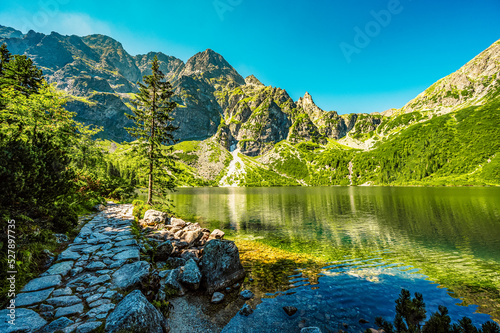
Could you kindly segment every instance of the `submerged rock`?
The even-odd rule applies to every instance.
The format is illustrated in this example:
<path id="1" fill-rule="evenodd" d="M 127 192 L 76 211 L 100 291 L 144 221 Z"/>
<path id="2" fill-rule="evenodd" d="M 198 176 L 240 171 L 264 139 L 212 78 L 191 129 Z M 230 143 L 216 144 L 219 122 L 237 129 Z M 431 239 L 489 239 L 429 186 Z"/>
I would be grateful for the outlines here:
<path id="1" fill-rule="evenodd" d="M 215 239 L 208 242 L 205 246 L 202 258 L 200 264 L 200 268 L 202 275 L 202 284 L 207 290 L 209 294 L 232 285 L 237 281 L 244 277 L 245 272 L 240 261 L 239 252 L 234 242 Z"/>

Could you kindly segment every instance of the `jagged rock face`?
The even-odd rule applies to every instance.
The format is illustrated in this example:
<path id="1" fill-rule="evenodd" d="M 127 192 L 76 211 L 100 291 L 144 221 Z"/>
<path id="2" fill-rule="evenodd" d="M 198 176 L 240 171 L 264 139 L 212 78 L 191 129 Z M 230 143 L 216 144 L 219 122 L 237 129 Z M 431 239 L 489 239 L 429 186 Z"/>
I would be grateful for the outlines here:
<path id="1" fill-rule="evenodd" d="M 133 125 L 124 115 L 131 112 L 128 106 L 132 94 L 139 92 L 136 83 L 142 80 L 143 76 L 151 74 L 151 62 L 156 55 L 160 63 L 160 69 L 173 85 L 175 94 L 174 101 L 180 105 L 173 113 L 174 125 L 180 128 L 173 134 L 177 140 L 203 140 L 213 136 L 226 149 L 233 150 L 238 147 L 243 154 L 254 156 L 263 154 L 271 149 L 278 142 L 287 138 L 294 143 L 309 140 L 324 142 L 326 138 L 340 139 L 356 126 L 357 116 L 339 116 L 335 111 L 325 112 L 319 108 L 308 93 L 295 103 L 284 89 L 264 86 L 253 74 L 244 79 L 220 54 L 208 49 L 193 56 L 185 64 L 179 59 L 156 51 L 133 57 L 126 52 L 118 41 L 104 35 L 76 36 L 65 36 L 55 33 L 47 35 L 31 31 L 24 35 L 14 29 L 0 26 L 0 43 L 6 42 L 12 53 L 25 54 L 33 59 L 37 65 L 41 66 L 48 81 L 57 83 L 57 87 L 78 98 L 69 98 L 67 109 L 77 113 L 76 119 L 85 123 L 104 127 L 99 137 L 121 142 L 133 140 L 124 128 Z"/>
<path id="2" fill-rule="evenodd" d="M 233 81 L 241 85 L 245 84 L 245 80 L 237 72 L 221 55 L 209 49 L 208 49 L 203 52 L 198 53 L 187 61 L 186 65 L 180 72 L 178 76 L 198 76 L 208 80 L 213 79 L 222 79 L 228 81 Z"/>
<path id="3" fill-rule="evenodd" d="M 159 69 L 167 76 L 167 80 L 171 80 L 175 77 L 175 73 L 181 71 L 185 66 L 183 61 L 175 57 L 166 55 L 160 52 L 149 52 L 148 54 L 142 55 L 138 55 L 134 57 L 136 64 L 139 69 L 141 73 L 141 81 L 143 76 L 152 74 L 151 65 L 155 55 L 156 55 L 160 64 Z"/>
<path id="4" fill-rule="evenodd" d="M 482 104 L 490 98 L 497 95 L 500 90 L 500 78 L 498 74 L 500 70 L 500 40 L 492 45 L 454 73 L 438 81 L 403 107 L 400 111 L 392 112 L 388 115 L 395 113 L 407 113 L 416 111 L 433 110 L 441 113 L 445 113 L 468 106 Z"/>

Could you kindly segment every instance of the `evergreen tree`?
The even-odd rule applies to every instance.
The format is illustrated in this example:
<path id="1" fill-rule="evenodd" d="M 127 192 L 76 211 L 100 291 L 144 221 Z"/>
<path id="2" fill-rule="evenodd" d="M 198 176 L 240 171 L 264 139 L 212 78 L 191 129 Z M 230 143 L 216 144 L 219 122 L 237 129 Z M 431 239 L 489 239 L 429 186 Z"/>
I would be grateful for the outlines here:
<path id="1" fill-rule="evenodd" d="M 0 74 L 2 78 L 0 84 L 2 87 L 9 86 L 13 87 L 17 91 L 22 93 L 27 96 L 34 93 L 37 93 L 44 81 L 42 70 L 37 68 L 31 59 L 24 55 L 14 55 L 14 57 L 9 58 L 10 54 L 6 48 L 1 50 L 2 66 Z"/>
<path id="2" fill-rule="evenodd" d="M 172 125 L 173 118 L 171 115 L 177 104 L 171 101 L 173 94 L 172 85 L 167 81 L 165 81 L 165 76 L 159 69 L 159 63 L 156 55 L 152 63 L 152 74 L 144 76 L 143 83 L 138 83 L 140 91 L 132 102 L 134 106 L 133 115 L 127 115 L 134 123 L 134 127 L 126 129 L 130 135 L 138 139 L 138 151 L 147 160 L 148 190 L 148 199 L 147 204 L 151 205 L 153 203 L 152 198 L 153 194 L 161 195 L 174 188 L 174 184 L 172 176 L 172 172 L 176 172 L 174 164 L 175 157 L 171 154 L 172 149 L 166 149 L 163 145 L 174 144 L 175 140 L 172 133 L 178 128 Z"/>

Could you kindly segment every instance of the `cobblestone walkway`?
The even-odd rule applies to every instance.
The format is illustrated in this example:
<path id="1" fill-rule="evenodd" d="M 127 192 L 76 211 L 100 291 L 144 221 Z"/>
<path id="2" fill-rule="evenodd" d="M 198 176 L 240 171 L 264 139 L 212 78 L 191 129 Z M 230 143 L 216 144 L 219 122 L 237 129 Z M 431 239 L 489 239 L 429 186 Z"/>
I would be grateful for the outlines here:
<path id="1" fill-rule="evenodd" d="M 116 205 L 112 204 L 83 226 L 79 234 L 66 250 L 59 255 L 53 265 L 39 277 L 30 281 L 16 297 L 16 314 L 15 327 L 7 323 L 9 310 L 0 310 L 0 332 L 53 332 L 58 331 L 84 333 L 100 328 L 117 303 L 123 298 L 121 291 L 138 284 L 141 272 L 149 267 L 141 267 L 139 246 L 131 231 L 133 205 Z"/>

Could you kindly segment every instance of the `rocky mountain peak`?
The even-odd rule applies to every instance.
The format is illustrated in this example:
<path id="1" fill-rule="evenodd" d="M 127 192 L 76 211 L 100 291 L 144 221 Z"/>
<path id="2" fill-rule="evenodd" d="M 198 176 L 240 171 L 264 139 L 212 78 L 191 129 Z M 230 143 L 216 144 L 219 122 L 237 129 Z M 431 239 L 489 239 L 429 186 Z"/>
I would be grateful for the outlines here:
<path id="1" fill-rule="evenodd" d="M 248 85 L 260 86 L 264 87 L 264 83 L 263 85 L 254 75 L 251 75 L 246 78 L 245 79 L 245 83 Z"/>
<path id="2" fill-rule="evenodd" d="M 221 78 L 234 81 L 241 85 L 245 84 L 245 81 L 241 75 L 225 60 L 223 56 L 210 49 L 198 53 L 189 59 L 186 64 L 180 75 L 191 76 L 200 76 L 209 79 L 221 79 Z"/>
<path id="3" fill-rule="evenodd" d="M 402 108 L 399 113 L 407 113 L 416 111 L 433 110 L 434 112 L 445 113 L 451 112 L 459 108 L 482 104 L 489 99 L 498 95 L 500 91 L 500 77 L 498 74 L 500 71 L 500 39 L 455 72 L 438 81 L 416 97 Z"/>
<path id="4" fill-rule="evenodd" d="M 13 28 L 0 25 L 0 37 L 3 38 L 22 38 L 23 34 L 22 32 Z"/>
<path id="5" fill-rule="evenodd" d="M 311 95 L 307 92 L 306 92 L 304 96 L 304 97 L 299 98 L 297 102 L 297 106 L 303 109 L 309 116 L 312 121 L 314 121 L 320 118 L 324 115 L 324 111 L 315 104 Z"/>

